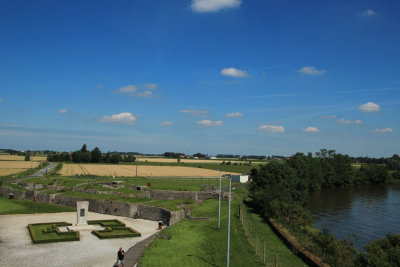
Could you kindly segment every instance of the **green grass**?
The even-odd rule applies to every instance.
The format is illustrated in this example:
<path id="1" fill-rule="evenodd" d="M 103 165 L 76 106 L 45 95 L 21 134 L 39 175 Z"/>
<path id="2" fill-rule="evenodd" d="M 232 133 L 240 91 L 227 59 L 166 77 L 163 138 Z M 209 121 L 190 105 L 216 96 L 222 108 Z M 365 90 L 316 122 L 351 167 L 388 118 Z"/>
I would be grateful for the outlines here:
<path id="1" fill-rule="evenodd" d="M 197 217 L 210 217 L 214 219 L 207 221 L 190 221 L 184 220 L 166 229 L 161 232 L 160 238 L 156 238 L 145 252 L 142 262 L 142 266 L 226 266 L 227 237 L 228 202 L 224 201 L 222 206 L 221 219 L 221 229 L 217 230 L 218 200 L 207 200 L 201 205 L 195 206 L 192 212 L 192 216 Z M 262 259 L 256 255 L 254 249 L 247 238 L 241 225 L 238 213 L 239 207 L 239 201 L 237 200 L 232 203 L 231 226 L 231 239 L 230 260 L 231 266 L 260 266 L 262 263 Z M 280 266 L 307 266 L 303 262 L 292 253 L 272 232 L 268 225 L 264 223 L 259 225 L 260 228 L 268 228 L 263 232 L 259 234 L 266 234 L 265 238 L 268 242 L 269 253 L 279 253 L 279 262 Z M 273 266 L 270 257 L 268 257 L 269 261 L 267 266 Z"/>
<path id="2" fill-rule="evenodd" d="M 92 234 L 96 235 L 97 237 L 101 239 L 120 238 L 137 237 L 141 236 L 141 234 L 135 230 L 129 227 L 108 227 L 104 230 L 92 231 Z"/>
<path id="3" fill-rule="evenodd" d="M 115 196 L 104 194 L 91 194 L 80 192 L 73 192 L 69 191 L 67 192 L 62 192 L 61 195 L 68 196 L 81 199 L 90 199 L 105 200 L 122 202 L 133 203 L 147 202 L 151 200 L 151 199 L 143 197 L 136 198 L 130 197 L 123 197 Z"/>
<path id="4" fill-rule="evenodd" d="M 179 210 L 178 206 L 183 205 L 191 205 L 195 203 L 195 201 L 191 199 L 185 199 L 181 200 L 170 200 L 154 201 L 146 203 L 146 205 L 156 206 L 164 208 L 168 210 L 173 211 Z"/>
<path id="5" fill-rule="evenodd" d="M 7 186 L 12 188 L 18 191 L 23 191 L 27 190 L 23 187 L 12 183 L 3 182 L 2 184 L 3 186 Z"/>
<path id="6" fill-rule="evenodd" d="M 76 210 L 76 209 L 65 207 L 52 205 L 41 203 L 24 200 L 20 200 L 14 199 L 10 200 L 4 197 L 0 197 L 0 215 L 11 214 L 22 214 L 43 213 L 47 213 L 68 212 L 72 212 Z"/>
<path id="7" fill-rule="evenodd" d="M 29 224 L 28 227 L 33 243 L 37 244 L 38 243 L 66 242 L 67 241 L 79 241 L 80 237 L 79 232 L 72 231 L 64 232 L 59 232 L 58 226 L 66 226 L 71 224 L 63 222 L 58 223 L 47 223 Z"/>
<path id="8" fill-rule="evenodd" d="M 90 220 L 87 222 L 89 225 L 93 225 L 97 224 L 100 225 L 104 227 L 125 227 L 125 224 L 118 220 Z"/>

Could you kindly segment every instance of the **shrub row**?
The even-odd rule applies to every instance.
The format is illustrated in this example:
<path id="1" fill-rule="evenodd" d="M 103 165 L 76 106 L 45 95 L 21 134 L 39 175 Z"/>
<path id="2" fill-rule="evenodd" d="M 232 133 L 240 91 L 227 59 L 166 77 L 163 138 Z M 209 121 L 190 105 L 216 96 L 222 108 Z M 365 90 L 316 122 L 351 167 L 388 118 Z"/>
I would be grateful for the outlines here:
<path id="1" fill-rule="evenodd" d="M 34 244 L 43 243 L 61 242 L 72 241 L 80 241 L 80 236 L 79 232 L 72 231 L 68 232 L 60 232 L 57 226 L 68 226 L 72 224 L 64 222 L 56 222 L 54 223 L 45 223 L 29 224 L 28 229 L 31 237 Z M 57 238 L 54 237 L 50 238 L 48 236 L 53 233 L 56 233 Z M 43 229 L 42 230 L 43 226 L 50 226 L 47 228 Z"/>
<path id="2" fill-rule="evenodd" d="M 92 234 L 96 235 L 97 237 L 101 239 L 118 238 L 134 237 L 138 237 L 142 234 L 129 227 L 108 227 L 104 230 L 94 231 L 92 231 Z"/>

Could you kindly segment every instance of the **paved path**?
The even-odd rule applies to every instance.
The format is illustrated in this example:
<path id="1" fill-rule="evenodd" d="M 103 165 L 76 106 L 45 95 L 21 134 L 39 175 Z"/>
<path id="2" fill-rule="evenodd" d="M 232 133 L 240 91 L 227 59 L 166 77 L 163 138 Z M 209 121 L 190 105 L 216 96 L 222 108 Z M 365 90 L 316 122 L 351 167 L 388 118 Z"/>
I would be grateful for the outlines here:
<path id="1" fill-rule="evenodd" d="M 45 175 L 45 170 L 48 169 L 48 173 L 52 171 L 57 165 L 57 163 L 52 162 L 51 161 L 47 167 L 43 168 L 34 174 L 27 177 L 43 177 L 43 176 L 44 173 Z M 43 174 L 41 172 L 43 169 Z"/>
<path id="2" fill-rule="evenodd" d="M 155 237 L 155 233 L 149 237 L 137 243 L 128 250 L 125 254 L 125 266 L 130 267 L 136 266 L 136 264 L 141 261 L 140 260 L 142 257 L 145 250 L 151 242 Z"/>

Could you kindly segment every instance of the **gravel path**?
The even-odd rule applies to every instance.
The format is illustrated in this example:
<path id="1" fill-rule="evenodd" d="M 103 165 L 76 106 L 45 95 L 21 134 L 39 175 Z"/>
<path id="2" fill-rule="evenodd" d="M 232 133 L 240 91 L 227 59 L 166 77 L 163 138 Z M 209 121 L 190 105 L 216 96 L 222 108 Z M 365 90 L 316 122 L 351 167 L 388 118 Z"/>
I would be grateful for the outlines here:
<path id="1" fill-rule="evenodd" d="M 42 244 L 32 244 L 30 236 L 27 227 L 29 223 L 51 222 L 64 221 L 71 223 L 76 223 L 76 212 L 64 212 L 66 213 L 14 215 L 0 215 L 0 252 L 1 266 L 55 266 L 59 267 L 82 266 L 102 266 L 111 267 L 116 260 L 119 247 L 122 247 L 125 251 L 137 243 L 149 237 L 157 232 L 157 222 L 146 220 L 129 218 L 88 212 L 88 220 L 107 219 L 117 219 L 141 233 L 142 237 L 115 239 L 110 239 L 100 240 L 88 231 L 80 231 L 81 240 L 79 241 Z"/>

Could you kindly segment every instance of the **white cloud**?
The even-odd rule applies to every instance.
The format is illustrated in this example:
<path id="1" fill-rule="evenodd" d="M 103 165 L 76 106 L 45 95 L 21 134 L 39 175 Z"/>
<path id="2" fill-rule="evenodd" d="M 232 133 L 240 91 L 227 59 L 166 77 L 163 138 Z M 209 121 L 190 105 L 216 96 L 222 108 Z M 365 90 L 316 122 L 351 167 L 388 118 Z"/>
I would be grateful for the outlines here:
<path id="1" fill-rule="evenodd" d="M 101 89 L 105 87 L 101 84 L 97 84 L 96 86 L 95 84 L 95 89 Z"/>
<path id="2" fill-rule="evenodd" d="M 393 132 L 393 129 L 392 128 L 388 128 L 378 129 L 378 128 L 372 131 L 375 133 L 388 133 Z"/>
<path id="3" fill-rule="evenodd" d="M 229 68 L 225 68 L 221 70 L 220 74 L 225 76 L 238 77 L 247 77 L 248 75 L 246 71 L 241 70 L 231 67 Z"/>
<path id="4" fill-rule="evenodd" d="M 364 17 L 373 17 L 377 15 L 378 14 L 374 11 L 369 9 L 367 10 L 366 10 L 360 13 L 357 13 L 357 16 Z"/>
<path id="5" fill-rule="evenodd" d="M 235 8 L 239 7 L 242 1 L 240 0 L 192 0 L 191 7 L 191 9 L 195 12 L 199 13 L 208 12 L 217 12 L 223 9 L 231 8 Z"/>
<path id="6" fill-rule="evenodd" d="M 224 117 L 243 117 L 243 114 L 239 112 L 234 112 L 232 113 L 225 114 L 227 115 Z"/>
<path id="7" fill-rule="evenodd" d="M 60 109 L 58 112 L 58 113 L 63 114 L 67 113 L 67 109 Z"/>
<path id="8" fill-rule="evenodd" d="M 223 125 L 223 121 L 219 120 L 215 121 L 209 120 L 200 120 L 202 121 L 198 121 L 197 124 L 204 126 L 221 126 Z"/>
<path id="9" fill-rule="evenodd" d="M 301 130 L 304 132 L 312 133 L 316 133 L 320 132 L 320 128 L 319 130 L 318 128 L 309 126 L 310 127 L 308 127 L 304 129 Z"/>
<path id="10" fill-rule="evenodd" d="M 305 66 L 299 70 L 297 71 L 300 73 L 304 75 L 315 76 L 321 75 L 325 73 L 325 69 L 318 70 L 313 66 Z"/>
<path id="11" fill-rule="evenodd" d="M 164 121 L 159 124 L 162 126 L 172 126 L 174 125 L 170 122 L 168 121 Z"/>
<path id="12" fill-rule="evenodd" d="M 134 85 L 128 85 L 120 88 L 116 90 L 112 91 L 112 93 L 117 94 L 127 94 L 133 96 L 145 98 L 149 98 L 154 97 L 154 93 L 151 91 L 154 90 L 159 86 L 157 84 L 147 83 L 140 86 Z"/>
<path id="13" fill-rule="evenodd" d="M 133 125 L 136 123 L 137 117 L 131 113 L 129 112 L 123 112 L 125 113 L 114 114 L 110 116 L 104 116 L 98 119 L 98 122 L 103 123 L 116 123 L 129 125 Z"/>
<path id="14" fill-rule="evenodd" d="M 358 107 L 360 108 L 357 108 L 361 111 L 366 112 L 376 112 L 380 110 L 380 106 L 377 104 L 372 102 L 368 102 L 364 104 Z"/>
<path id="15" fill-rule="evenodd" d="M 206 116 L 209 112 L 208 110 L 202 110 L 186 109 L 184 110 L 180 110 L 181 113 L 184 113 L 189 114 L 195 117 L 202 117 Z"/>
<path id="16" fill-rule="evenodd" d="M 146 83 L 143 85 L 143 89 L 154 90 L 158 87 L 158 84 L 152 83 Z"/>
<path id="17" fill-rule="evenodd" d="M 322 119 L 336 119 L 336 115 L 324 115 L 326 116 L 321 116 Z"/>
<path id="18" fill-rule="evenodd" d="M 153 97 L 154 95 L 152 91 L 145 91 L 141 92 L 139 92 L 135 95 L 138 97 L 147 98 Z"/>
<path id="19" fill-rule="evenodd" d="M 0 102 L 3 102 L 4 101 L 1 97 L 0 100 Z"/>
<path id="20" fill-rule="evenodd" d="M 127 93 L 132 94 L 136 92 L 137 88 L 135 85 L 128 85 L 124 87 L 122 87 L 112 92 L 117 93 Z"/>
<path id="21" fill-rule="evenodd" d="M 356 120 L 352 121 L 350 120 L 346 120 L 342 118 L 341 119 L 337 121 L 341 124 L 355 125 L 359 125 L 363 124 L 362 120 Z"/>
<path id="22" fill-rule="evenodd" d="M 258 131 L 263 132 L 280 133 L 284 133 L 285 131 L 284 127 L 283 126 L 267 125 L 260 125 L 262 126 L 258 127 Z"/>

